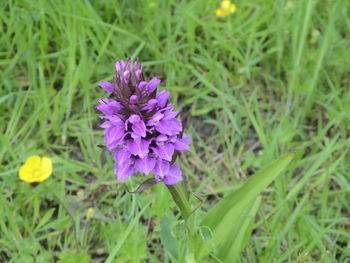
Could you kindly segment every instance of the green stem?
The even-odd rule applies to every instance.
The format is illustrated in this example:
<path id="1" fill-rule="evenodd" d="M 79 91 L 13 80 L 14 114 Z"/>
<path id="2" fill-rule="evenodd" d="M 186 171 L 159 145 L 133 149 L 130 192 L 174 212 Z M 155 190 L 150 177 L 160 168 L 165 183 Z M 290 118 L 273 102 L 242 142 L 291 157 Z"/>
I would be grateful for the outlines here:
<path id="1" fill-rule="evenodd" d="M 196 263 L 195 257 L 196 247 L 196 242 L 197 234 L 196 236 L 195 218 L 192 214 L 192 211 L 189 200 L 189 195 L 185 189 L 184 184 L 177 184 L 175 185 L 167 185 L 168 189 L 176 204 L 179 208 L 181 212 L 182 216 L 185 220 L 186 229 L 188 234 L 187 238 L 187 242 L 188 252 L 187 257 L 191 259 L 190 261 Z"/>
<path id="2" fill-rule="evenodd" d="M 189 195 L 185 189 L 183 184 L 177 184 L 175 185 L 168 185 L 167 187 L 172 196 L 173 199 L 177 205 L 181 212 L 182 216 L 185 220 L 186 229 L 188 234 L 187 240 L 188 248 L 188 253 L 187 257 L 191 258 L 191 262 L 197 263 L 194 257 L 196 250 L 197 252 L 196 243 L 197 238 L 196 231 L 195 222 L 195 218 L 192 214 L 192 210 L 190 206 L 189 199 Z"/>
<path id="3" fill-rule="evenodd" d="M 187 195 L 184 189 L 181 184 L 178 184 L 174 185 L 167 185 L 168 189 L 169 190 L 171 194 L 173 199 L 179 208 L 182 215 L 186 222 L 187 222 L 192 212 Z"/>

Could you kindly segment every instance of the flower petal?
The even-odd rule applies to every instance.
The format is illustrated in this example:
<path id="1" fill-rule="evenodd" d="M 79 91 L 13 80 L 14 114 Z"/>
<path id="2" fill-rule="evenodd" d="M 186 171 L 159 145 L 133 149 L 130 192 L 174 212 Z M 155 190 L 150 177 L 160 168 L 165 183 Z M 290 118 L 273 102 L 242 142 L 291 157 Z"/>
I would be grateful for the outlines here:
<path id="1" fill-rule="evenodd" d="M 132 95 L 129 100 L 131 104 L 136 104 L 138 101 L 138 96 L 136 95 Z"/>
<path id="2" fill-rule="evenodd" d="M 117 149 L 114 153 L 114 157 L 115 161 L 116 161 L 121 164 L 122 163 L 128 162 L 129 161 L 131 157 L 131 153 L 125 148 L 121 148 Z"/>
<path id="3" fill-rule="evenodd" d="M 136 159 L 135 166 L 136 170 L 143 173 L 147 175 L 152 171 L 156 163 L 155 159 L 154 159 L 150 157 L 144 157 L 146 158 L 141 158 L 137 160 Z"/>
<path id="4" fill-rule="evenodd" d="M 124 128 L 122 125 L 117 125 L 119 126 L 112 126 L 108 128 L 107 129 L 105 133 L 104 140 L 107 144 L 107 148 L 110 150 L 114 150 L 119 144 L 121 140 L 124 136 L 125 135 Z"/>
<path id="5" fill-rule="evenodd" d="M 170 165 L 169 162 L 162 160 L 158 160 L 156 163 L 155 168 L 154 166 L 153 172 L 156 176 L 155 177 L 156 181 L 162 181 L 167 174 L 168 174 Z"/>
<path id="6" fill-rule="evenodd" d="M 148 110 L 148 112 L 152 111 L 157 104 L 158 104 L 158 100 L 154 99 L 150 99 L 147 103 L 147 105 L 140 109 L 143 110 Z"/>
<path id="7" fill-rule="evenodd" d="M 175 149 L 174 145 L 168 143 L 161 145 L 160 145 L 155 148 L 153 146 L 152 149 L 155 155 L 164 160 L 171 161 L 174 153 L 174 149 Z"/>
<path id="8" fill-rule="evenodd" d="M 46 180 L 52 173 L 52 160 L 50 158 L 46 157 L 42 157 L 41 160 L 41 176 L 42 174 L 41 181 L 42 181 Z"/>
<path id="9" fill-rule="evenodd" d="M 128 178 L 129 176 L 133 174 L 134 170 L 134 168 L 132 164 L 126 163 L 118 163 L 115 165 L 115 169 L 114 171 L 117 176 L 117 179 L 120 180 L 124 180 Z"/>
<path id="10" fill-rule="evenodd" d="M 187 151 L 189 150 L 189 146 L 191 138 L 191 137 L 185 134 L 184 133 L 182 138 L 177 138 L 174 143 L 175 149 L 179 151 Z"/>
<path id="11" fill-rule="evenodd" d="M 158 135 L 156 139 L 157 144 L 161 144 L 167 141 L 168 139 L 169 138 L 165 135 L 161 134 L 162 135 Z"/>
<path id="12" fill-rule="evenodd" d="M 154 77 L 154 78 L 151 79 L 148 83 L 146 88 L 147 88 L 148 93 L 150 93 L 154 92 L 157 88 L 160 82 L 160 80 Z"/>
<path id="13" fill-rule="evenodd" d="M 177 117 L 179 113 L 180 112 L 167 111 L 165 112 L 164 113 L 164 118 L 162 119 L 166 120 L 169 120 Z"/>
<path id="14" fill-rule="evenodd" d="M 25 165 L 31 167 L 35 168 L 40 167 L 41 163 L 41 157 L 39 156 L 33 156 L 29 157 L 25 162 Z"/>
<path id="15" fill-rule="evenodd" d="M 100 105 L 96 106 L 95 108 L 103 113 L 107 115 L 112 115 L 118 113 L 123 107 L 120 103 L 112 99 L 101 99 L 103 100 L 99 100 Z"/>
<path id="16" fill-rule="evenodd" d="M 138 90 L 142 92 L 142 91 L 146 89 L 147 85 L 147 82 L 145 81 L 141 81 L 138 85 Z"/>
<path id="17" fill-rule="evenodd" d="M 114 90 L 114 85 L 112 83 L 108 82 L 99 82 L 98 85 L 107 92 L 112 93 Z"/>
<path id="18" fill-rule="evenodd" d="M 142 69 L 139 69 L 135 71 L 135 75 L 138 81 L 141 80 L 142 73 Z"/>
<path id="19" fill-rule="evenodd" d="M 147 126 L 152 126 L 157 125 L 162 118 L 163 118 L 164 114 L 163 114 L 159 112 L 158 112 L 156 113 L 155 113 L 147 123 Z"/>
<path id="20" fill-rule="evenodd" d="M 134 114 L 129 117 L 129 118 L 126 122 L 126 130 L 127 128 L 127 123 L 129 122 L 133 124 L 132 126 L 133 134 L 132 132 L 132 137 L 135 138 L 145 137 L 146 135 L 146 126 L 143 120 L 142 121 L 139 115 Z"/>
<path id="21" fill-rule="evenodd" d="M 129 151 L 134 155 L 138 156 L 142 158 L 146 157 L 149 151 L 149 149 L 150 141 L 144 140 L 145 139 L 140 139 L 138 140 L 127 140 L 126 144 Z"/>
<path id="22" fill-rule="evenodd" d="M 182 173 L 179 167 L 175 164 L 174 164 L 169 167 L 169 172 L 164 178 L 164 183 L 168 185 L 172 185 L 176 184 L 181 181 L 182 181 L 183 177 L 182 178 Z"/>
<path id="23" fill-rule="evenodd" d="M 162 108 L 166 105 L 167 102 L 170 95 L 170 92 L 165 90 L 162 91 L 156 94 L 156 98 L 158 102 L 158 106 Z"/>
<path id="24" fill-rule="evenodd" d="M 115 65 L 115 68 L 118 75 L 121 75 L 123 70 L 125 66 L 125 62 L 123 61 L 118 62 L 118 60 Z"/>
<path id="25" fill-rule="evenodd" d="M 166 135 L 174 135 L 179 134 L 182 130 L 182 125 L 181 121 L 175 118 L 168 120 L 163 120 L 159 121 L 159 123 L 155 125 L 155 129 L 159 132 Z"/>

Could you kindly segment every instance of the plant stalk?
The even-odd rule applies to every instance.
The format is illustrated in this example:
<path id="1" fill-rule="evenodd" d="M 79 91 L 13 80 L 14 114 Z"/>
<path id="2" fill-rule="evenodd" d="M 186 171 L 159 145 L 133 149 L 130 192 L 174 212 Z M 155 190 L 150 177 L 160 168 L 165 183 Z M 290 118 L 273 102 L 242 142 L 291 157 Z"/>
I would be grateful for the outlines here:
<path id="1" fill-rule="evenodd" d="M 175 185 L 167 185 L 167 187 L 171 194 L 173 199 L 177 205 L 180 210 L 181 213 L 186 222 L 187 222 L 192 212 L 188 198 L 188 196 L 186 193 L 182 184 L 177 184 Z"/>

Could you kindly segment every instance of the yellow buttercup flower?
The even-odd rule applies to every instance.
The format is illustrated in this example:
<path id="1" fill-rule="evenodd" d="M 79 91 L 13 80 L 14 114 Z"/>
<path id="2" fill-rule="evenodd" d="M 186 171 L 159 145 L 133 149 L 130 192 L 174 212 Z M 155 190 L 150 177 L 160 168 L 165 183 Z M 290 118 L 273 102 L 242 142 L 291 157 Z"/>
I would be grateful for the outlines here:
<path id="1" fill-rule="evenodd" d="M 229 15 L 235 12 L 237 8 L 236 7 L 230 0 L 223 0 L 221 3 L 220 8 L 216 9 L 215 12 L 217 16 L 224 17 Z"/>
<path id="2" fill-rule="evenodd" d="M 21 167 L 19 171 L 19 175 L 20 179 L 26 182 L 32 183 L 35 182 L 41 182 L 47 179 L 52 173 L 52 162 L 50 158 L 46 157 L 34 156 L 30 156 L 26 161 Z"/>

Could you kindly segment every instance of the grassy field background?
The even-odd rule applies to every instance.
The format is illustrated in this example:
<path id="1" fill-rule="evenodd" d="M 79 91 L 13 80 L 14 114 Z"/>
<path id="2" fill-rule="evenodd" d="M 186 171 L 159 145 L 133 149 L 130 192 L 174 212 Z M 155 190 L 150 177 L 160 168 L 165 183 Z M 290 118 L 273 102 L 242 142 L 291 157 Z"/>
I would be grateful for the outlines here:
<path id="1" fill-rule="evenodd" d="M 96 85 L 100 80 L 111 80 L 115 61 L 130 57 L 141 59 L 147 77 L 158 76 L 162 81 L 162 85 L 172 92 L 171 99 L 181 111 L 187 127 L 187 133 L 192 135 L 191 151 L 181 155 L 181 165 L 191 190 L 203 198 L 202 214 L 226 194 L 245 182 L 252 174 L 284 153 L 303 146 L 304 152 L 263 194 L 252 236 L 239 262 L 350 262 L 350 150 L 350 2 L 345 0 L 260 0 L 236 1 L 237 13 L 225 18 L 216 17 L 214 11 L 219 5 L 218 1 L 208 0 L 177 1 L 173 0 L 123 1 L 45 1 L 8 0 L 0 2 L 0 262 L 129 262 L 171 262 L 160 237 L 169 229 L 181 236 L 176 219 L 175 205 L 165 187 L 160 184 L 139 195 L 128 194 L 125 189 L 135 189 L 144 179 L 136 176 L 126 182 L 115 181 L 112 157 L 96 146 L 103 143 L 103 131 L 98 128 L 99 120 L 94 105 L 106 94 Z M 47 181 L 34 187 L 18 179 L 18 168 L 30 155 L 44 155 L 53 158 L 55 172 Z M 96 211 L 92 217 L 86 216 L 89 207 Z"/>

